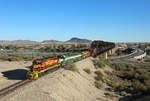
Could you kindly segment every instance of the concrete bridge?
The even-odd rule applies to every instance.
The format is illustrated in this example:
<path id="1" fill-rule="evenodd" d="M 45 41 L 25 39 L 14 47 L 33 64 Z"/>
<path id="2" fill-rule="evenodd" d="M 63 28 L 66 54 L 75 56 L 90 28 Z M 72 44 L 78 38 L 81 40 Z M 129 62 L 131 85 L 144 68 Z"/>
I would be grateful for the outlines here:
<path id="1" fill-rule="evenodd" d="M 108 56 L 114 54 L 115 52 L 118 48 L 119 47 L 115 47 L 106 51 L 99 55 L 102 56 L 106 59 L 108 59 Z"/>

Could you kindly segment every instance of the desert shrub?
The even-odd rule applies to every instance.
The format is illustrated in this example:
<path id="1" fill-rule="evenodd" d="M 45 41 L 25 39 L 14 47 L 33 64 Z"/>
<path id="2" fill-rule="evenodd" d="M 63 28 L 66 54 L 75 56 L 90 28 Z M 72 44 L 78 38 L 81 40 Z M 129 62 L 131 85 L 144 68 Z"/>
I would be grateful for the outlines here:
<path id="1" fill-rule="evenodd" d="M 150 93 L 150 78 L 149 80 L 145 80 L 144 83 L 145 84 L 147 88 L 147 92 Z"/>
<path id="2" fill-rule="evenodd" d="M 65 66 L 64 69 L 69 70 L 75 72 L 79 71 L 78 70 L 75 65 L 76 64 L 69 64 Z"/>
<path id="3" fill-rule="evenodd" d="M 87 68 L 83 69 L 86 73 L 91 74 L 91 70 Z"/>
<path id="4" fill-rule="evenodd" d="M 101 81 L 95 81 L 94 83 L 96 88 L 100 89 L 102 86 L 103 85 Z"/>
<path id="5" fill-rule="evenodd" d="M 146 62 L 150 63 L 150 60 L 144 60 L 144 62 Z"/>
<path id="6" fill-rule="evenodd" d="M 103 68 L 105 65 L 102 61 L 94 60 L 93 62 L 96 69 L 99 68 Z"/>
<path id="7" fill-rule="evenodd" d="M 105 66 L 110 64 L 110 60 L 107 60 L 102 57 L 97 58 L 99 59 L 95 59 L 94 58 L 93 63 L 96 69 L 98 68 L 102 68 L 105 67 Z"/>
<path id="8" fill-rule="evenodd" d="M 112 72 L 105 70 L 105 72 L 104 70 L 105 74 L 109 75 L 110 77 L 112 74 Z"/>
<path id="9" fill-rule="evenodd" d="M 145 93 L 147 90 L 147 88 L 144 84 L 137 80 L 135 80 L 132 85 L 133 89 L 132 93 Z"/>
<path id="10" fill-rule="evenodd" d="M 113 90 L 119 89 L 117 88 L 121 85 L 119 83 L 114 81 L 111 81 L 107 83 L 110 87 L 112 87 Z"/>
<path id="11" fill-rule="evenodd" d="M 134 65 L 126 64 L 119 64 L 115 63 L 111 65 L 113 66 L 112 67 L 114 71 L 112 72 L 113 74 L 113 76 L 109 77 L 110 81 L 109 83 L 108 81 L 108 85 L 112 87 L 113 90 L 120 93 L 120 95 L 122 91 L 123 92 L 129 93 L 135 95 L 141 95 L 150 94 L 150 69 L 147 67 Z M 110 79 L 111 78 L 113 79 Z"/>
<path id="12" fill-rule="evenodd" d="M 10 54 L 1 53 L 0 56 L 0 60 L 7 61 L 31 61 L 35 59 L 44 59 L 42 58 L 46 59 L 44 58 L 55 57 L 56 55 L 57 54 L 49 53 L 40 53 L 42 54 L 38 53 L 29 54 L 23 53 L 8 53 Z"/>
<path id="13" fill-rule="evenodd" d="M 149 56 L 150 54 L 150 49 L 147 49 L 146 51 Z"/>
<path id="14" fill-rule="evenodd" d="M 95 71 L 96 76 L 95 79 L 95 80 L 99 81 L 103 81 L 103 73 L 102 75 L 101 71 L 97 70 L 99 71 Z"/>
<path id="15" fill-rule="evenodd" d="M 119 71 L 120 71 L 125 68 L 125 64 L 115 63 L 114 63 L 110 65 L 114 70 Z"/>

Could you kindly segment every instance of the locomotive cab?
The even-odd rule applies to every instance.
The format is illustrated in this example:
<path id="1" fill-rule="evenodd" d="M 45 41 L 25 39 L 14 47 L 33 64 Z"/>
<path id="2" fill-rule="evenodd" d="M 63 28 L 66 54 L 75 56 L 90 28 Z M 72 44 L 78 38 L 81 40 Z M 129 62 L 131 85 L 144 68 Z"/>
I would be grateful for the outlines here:
<path id="1" fill-rule="evenodd" d="M 42 63 L 42 61 L 38 59 L 39 60 L 34 60 L 33 63 L 33 65 L 38 65 Z"/>
<path id="2" fill-rule="evenodd" d="M 32 79 L 37 79 L 39 77 L 38 73 L 38 69 L 42 64 L 42 60 L 39 59 L 35 60 L 32 62 L 32 67 L 31 65 L 30 72 L 29 70 L 26 76 L 27 78 Z"/>

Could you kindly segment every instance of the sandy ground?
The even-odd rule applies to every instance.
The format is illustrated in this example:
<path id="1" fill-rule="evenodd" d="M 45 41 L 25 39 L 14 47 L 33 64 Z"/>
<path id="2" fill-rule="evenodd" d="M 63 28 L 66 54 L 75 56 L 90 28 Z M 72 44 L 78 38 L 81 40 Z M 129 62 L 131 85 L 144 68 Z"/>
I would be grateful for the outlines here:
<path id="1" fill-rule="evenodd" d="M 16 62 L 1 61 L 0 62 L 0 89 L 1 89 L 10 85 L 17 82 L 25 79 L 25 75 L 27 71 L 27 68 L 26 67 L 31 65 L 31 62 L 22 62 L 24 61 Z"/>
<path id="2" fill-rule="evenodd" d="M 74 72 L 62 69 L 60 69 L 43 77 L 35 81 L 30 83 L 23 87 L 9 94 L 1 99 L 0 100 L 1 101 L 118 101 L 114 98 L 109 98 L 104 95 L 105 92 L 104 89 L 97 89 L 94 84 L 94 73 L 88 74 L 84 71 L 83 70 L 84 68 L 88 68 L 92 71 L 95 71 L 95 69 L 92 62 L 90 58 L 88 58 L 86 59 L 75 63 L 76 66 L 79 70 L 79 72 Z M 19 69 L 19 64 L 18 67 Z"/>

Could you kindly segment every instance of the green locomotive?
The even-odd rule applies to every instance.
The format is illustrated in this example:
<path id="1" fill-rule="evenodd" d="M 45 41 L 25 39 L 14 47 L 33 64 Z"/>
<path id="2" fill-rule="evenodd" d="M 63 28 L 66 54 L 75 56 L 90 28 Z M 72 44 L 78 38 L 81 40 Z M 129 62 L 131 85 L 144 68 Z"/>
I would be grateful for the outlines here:
<path id="1" fill-rule="evenodd" d="M 59 56 L 59 62 L 61 65 L 62 66 L 63 66 L 68 64 L 82 59 L 83 57 L 82 53 L 71 53 L 73 54 L 62 55 L 64 56 Z"/>

